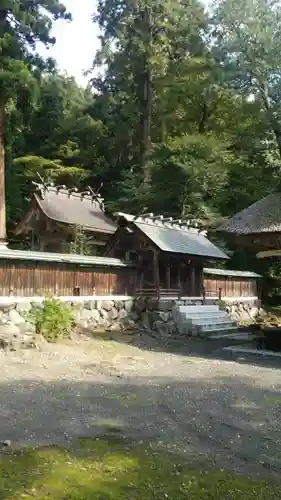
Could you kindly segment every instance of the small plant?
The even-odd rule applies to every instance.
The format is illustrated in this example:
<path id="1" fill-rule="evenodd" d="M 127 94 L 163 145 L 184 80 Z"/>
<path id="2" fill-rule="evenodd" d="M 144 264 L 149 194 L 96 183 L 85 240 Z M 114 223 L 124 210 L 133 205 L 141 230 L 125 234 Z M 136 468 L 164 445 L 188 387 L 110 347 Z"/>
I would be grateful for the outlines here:
<path id="1" fill-rule="evenodd" d="M 55 298 L 45 298 L 42 309 L 34 308 L 29 312 L 29 321 L 36 325 L 36 334 L 40 334 L 49 342 L 56 342 L 58 339 L 68 337 L 74 324 L 74 314 L 71 306 Z"/>

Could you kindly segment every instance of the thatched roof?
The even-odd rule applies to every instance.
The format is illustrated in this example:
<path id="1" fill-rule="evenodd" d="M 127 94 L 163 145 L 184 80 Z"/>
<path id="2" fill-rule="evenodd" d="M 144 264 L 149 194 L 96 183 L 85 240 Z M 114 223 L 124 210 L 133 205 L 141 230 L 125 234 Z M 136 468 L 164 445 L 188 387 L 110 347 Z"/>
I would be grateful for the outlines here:
<path id="1" fill-rule="evenodd" d="M 115 223 L 104 213 L 103 201 L 98 194 L 87 192 L 81 193 L 74 190 L 68 190 L 64 187 L 45 186 L 40 185 L 38 189 L 34 194 L 31 203 L 30 208 L 23 220 L 17 227 L 16 231 L 17 235 L 24 231 L 26 224 L 30 219 L 36 207 L 49 219 L 69 225 L 81 226 L 86 230 L 111 235 L 116 231 L 117 227 Z"/>
<path id="2" fill-rule="evenodd" d="M 221 224 L 216 230 L 217 232 L 228 233 L 239 235 L 247 235 L 263 233 L 272 233 L 281 232 L 281 192 L 276 192 L 256 202 L 235 215 Z"/>

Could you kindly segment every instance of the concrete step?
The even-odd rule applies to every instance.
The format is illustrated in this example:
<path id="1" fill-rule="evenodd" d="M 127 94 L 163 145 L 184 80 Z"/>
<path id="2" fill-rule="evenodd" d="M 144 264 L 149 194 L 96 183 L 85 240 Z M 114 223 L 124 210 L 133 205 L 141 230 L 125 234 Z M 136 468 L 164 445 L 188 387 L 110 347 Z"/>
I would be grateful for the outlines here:
<path id="1" fill-rule="evenodd" d="M 217 317 L 228 317 L 228 314 L 224 311 L 207 312 L 199 313 L 198 312 L 190 313 L 183 311 L 179 311 L 179 315 L 180 314 L 183 316 L 190 318 L 207 318 L 212 317 L 210 318 Z"/>
<path id="2" fill-rule="evenodd" d="M 255 338 L 254 337 L 247 333 L 239 333 L 237 330 L 237 333 L 217 333 L 217 332 L 208 336 L 208 339 L 211 340 L 221 340 L 219 339 L 226 340 L 237 340 L 241 341 L 248 340 L 252 340 Z"/>
<path id="3" fill-rule="evenodd" d="M 236 322 L 235 324 L 234 321 L 225 321 L 222 323 L 202 323 L 200 324 L 196 323 L 192 323 L 193 326 L 206 330 L 211 330 L 215 332 L 218 330 L 226 330 L 229 328 L 237 328 Z"/>
<path id="4" fill-rule="evenodd" d="M 226 323 L 209 324 L 197 325 L 193 325 L 195 326 L 199 326 L 197 327 L 201 330 L 213 332 L 222 331 L 226 331 L 234 329 L 237 330 L 237 325 L 234 324 L 230 322 Z"/>
<path id="5" fill-rule="evenodd" d="M 181 317 L 186 319 L 186 320 L 191 322 L 195 324 L 210 323 L 216 323 L 223 322 L 227 321 L 228 322 L 233 320 L 226 314 L 224 315 L 203 315 L 191 316 L 181 315 Z"/>
<path id="6" fill-rule="evenodd" d="M 228 317 L 226 318 L 221 319 L 219 318 L 213 318 L 207 319 L 203 318 L 199 318 L 195 320 L 192 319 L 191 323 L 192 325 L 205 326 L 210 325 L 208 326 L 224 325 L 237 326 L 237 324 L 236 322 L 231 320 L 232 319 Z"/>
<path id="7" fill-rule="evenodd" d="M 199 314 L 208 313 L 219 312 L 220 310 L 218 306 L 216 305 L 200 305 L 196 306 L 180 305 L 178 308 L 179 312 L 184 313 L 201 313 Z"/>
<path id="8" fill-rule="evenodd" d="M 207 326 L 200 326 L 198 327 L 199 331 L 199 336 L 201 335 L 205 337 L 209 337 L 211 335 L 224 335 L 234 333 L 238 333 L 238 329 L 237 326 L 232 326 L 226 325 L 228 326 L 217 325 L 216 328 L 211 327 Z"/>

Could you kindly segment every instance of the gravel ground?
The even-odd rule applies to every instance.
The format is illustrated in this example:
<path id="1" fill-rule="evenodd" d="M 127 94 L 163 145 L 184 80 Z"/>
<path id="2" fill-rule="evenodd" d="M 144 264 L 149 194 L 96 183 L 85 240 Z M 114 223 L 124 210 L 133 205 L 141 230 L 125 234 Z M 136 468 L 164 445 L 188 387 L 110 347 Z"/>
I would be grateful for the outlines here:
<path id="1" fill-rule="evenodd" d="M 132 439 L 147 440 L 157 446 L 184 454 L 196 463 L 213 464 L 218 467 L 257 477 L 272 475 L 280 478 L 281 464 L 281 367 L 270 368 L 205 357 L 188 353 L 173 353 L 155 344 L 149 351 L 145 343 L 140 347 L 111 341 L 85 339 L 77 342 L 55 345 L 44 345 L 41 349 L 9 353 L 0 352 L 1 373 L 0 412 L 0 441 L 11 440 L 13 447 L 55 443 L 66 445 L 74 438 L 85 436 L 94 436 L 107 431 L 121 432 Z"/>

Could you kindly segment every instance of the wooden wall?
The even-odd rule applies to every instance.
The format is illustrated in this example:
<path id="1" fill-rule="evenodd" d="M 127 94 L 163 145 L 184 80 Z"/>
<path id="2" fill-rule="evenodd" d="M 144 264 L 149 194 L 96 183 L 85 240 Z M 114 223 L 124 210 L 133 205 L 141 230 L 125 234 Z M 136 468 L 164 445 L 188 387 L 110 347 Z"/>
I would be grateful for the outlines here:
<path id="1" fill-rule="evenodd" d="M 32 296 L 59 295 L 63 296 L 84 295 L 96 295 L 100 296 L 105 295 L 130 295 L 134 294 L 135 286 L 135 272 L 133 268 L 104 267 L 104 268 L 83 267 L 73 264 L 47 263 L 33 261 L 27 262 L 6 261 L 0 261 L 0 296 Z"/>
<path id="2" fill-rule="evenodd" d="M 258 286 L 256 278 L 246 278 L 242 276 L 237 276 L 233 277 L 212 275 L 204 275 L 204 286 L 207 297 L 218 296 L 221 288 L 221 297 L 251 297 L 258 296 Z"/>
<path id="3" fill-rule="evenodd" d="M 83 267 L 73 264 L 47 263 L 32 261 L 27 262 L 7 260 L 0 260 L 0 296 L 26 296 L 26 297 L 51 295 L 70 296 L 76 295 L 85 296 L 95 295 L 99 296 L 110 295 L 135 295 L 137 287 L 136 269 L 129 267 L 105 267 L 101 268 Z M 204 275 L 204 284 L 206 297 L 218 297 L 220 288 L 222 297 L 251 297 L 259 295 L 257 279 L 253 278 L 233 277 L 210 275 Z M 170 282 L 172 288 L 173 280 Z"/>

